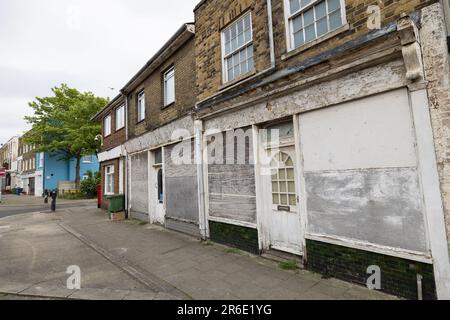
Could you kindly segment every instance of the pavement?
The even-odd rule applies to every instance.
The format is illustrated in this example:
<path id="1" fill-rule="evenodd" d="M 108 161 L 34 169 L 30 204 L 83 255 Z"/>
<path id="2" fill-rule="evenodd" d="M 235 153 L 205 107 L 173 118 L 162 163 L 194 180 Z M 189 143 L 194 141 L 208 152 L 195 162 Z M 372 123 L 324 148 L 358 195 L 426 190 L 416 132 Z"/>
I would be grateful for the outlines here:
<path id="1" fill-rule="evenodd" d="M 335 279 L 323 279 L 320 275 L 304 270 L 289 271 L 280 269 L 276 262 L 209 242 L 205 243 L 189 236 L 132 220 L 120 222 L 111 222 L 104 211 L 88 205 L 83 207 L 61 208 L 55 213 L 30 213 L 0 218 L 0 299 L 28 298 L 39 299 L 172 300 L 176 299 L 225 300 L 389 300 L 397 298 Z M 81 268 L 81 290 L 67 290 L 66 281 L 69 276 L 66 272 L 67 268 L 74 265 Z"/>

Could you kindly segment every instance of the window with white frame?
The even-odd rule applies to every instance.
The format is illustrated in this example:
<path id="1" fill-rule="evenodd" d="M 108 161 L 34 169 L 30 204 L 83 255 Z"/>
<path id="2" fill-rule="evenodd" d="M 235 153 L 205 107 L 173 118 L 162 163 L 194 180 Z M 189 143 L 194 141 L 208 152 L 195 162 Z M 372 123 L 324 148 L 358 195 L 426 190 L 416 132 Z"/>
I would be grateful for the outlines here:
<path id="1" fill-rule="evenodd" d="M 114 166 L 112 165 L 110 166 L 106 166 L 105 169 L 105 195 L 109 195 L 114 194 Z"/>
<path id="2" fill-rule="evenodd" d="M 137 104 L 138 118 L 138 122 L 143 121 L 145 118 L 145 94 L 144 92 L 140 92 L 138 95 Z"/>
<path id="3" fill-rule="evenodd" d="M 175 102 L 175 70 L 173 67 L 165 73 L 164 74 L 164 106 L 167 106 L 174 102 Z"/>
<path id="4" fill-rule="evenodd" d="M 120 130 L 120 129 L 124 128 L 125 124 L 125 106 L 123 105 L 117 109 L 116 110 L 116 131 Z"/>
<path id="5" fill-rule="evenodd" d="M 109 116 L 105 117 L 104 122 L 104 135 L 105 137 L 110 135 L 111 133 L 111 115 L 107 115 Z"/>
<path id="6" fill-rule="evenodd" d="M 292 50 L 321 37 L 330 32 L 338 28 L 346 23 L 345 8 L 345 0 L 285 0 L 287 4 L 287 11 L 289 34 L 289 49 Z"/>
<path id="7" fill-rule="evenodd" d="M 253 49 L 253 44 L 252 25 L 251 14 L 247 13 L 229 26 L 222 32 L 222 45 L 223 67 L 223 78 L 224 82 L 228 82 L 234 80 L 240 76 L 252 71 L 254 70 Z"/>

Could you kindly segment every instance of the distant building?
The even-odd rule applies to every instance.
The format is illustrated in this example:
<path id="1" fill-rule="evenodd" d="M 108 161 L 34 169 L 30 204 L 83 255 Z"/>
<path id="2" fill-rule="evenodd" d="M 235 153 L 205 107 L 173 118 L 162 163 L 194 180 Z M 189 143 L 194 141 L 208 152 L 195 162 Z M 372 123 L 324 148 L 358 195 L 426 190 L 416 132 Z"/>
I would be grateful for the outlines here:
<path id="1" fill-rule="evenodd" d="M 14 136 L 0 148 L 0 167 L 6 169 L 6 176 L 1 179 L 1 187 L 3 191 L 8 191 L 15 187 L 18 182 L 17 176 L 18 162 L 18 152 L 19 138 L 18 136 Z"/>
<path id="2" fill-rule="evenodd" d="M 36 186 L 42 185 L 42 175 L 37 175 L 36 168 L 36 145 L 28 144 L 24 142 L 23 137 L 20 136 L 18 146 L 17 171 L 15 187 L 22 188 L 27 195 L 38 196 L 42 195 L 42 191 L 39 187 L 36 191 Z"/>
<path id="3" fill-rule="evenodd" d="M 42 190 L 41 194 L 46 190 L 67 189 L 67 186 L 73 185 L 76 177 L 76 159 L 73 158 L 69 160 L 64 159 L 62 155 L 50 152 L 42 152 L 36 154 L 36 176 L 43 177 L 42 181 L 39 180 L 40 185 L 36 185 L 36 189 Z M 99 171 L 99 163 L 96 155 L 88 155 L 90 156 L 85 156 L 81 159 L 80 168 L 80 179 L 82 180 L 88 178 L 88 171 L 92 171 L 94 173 Z"/>

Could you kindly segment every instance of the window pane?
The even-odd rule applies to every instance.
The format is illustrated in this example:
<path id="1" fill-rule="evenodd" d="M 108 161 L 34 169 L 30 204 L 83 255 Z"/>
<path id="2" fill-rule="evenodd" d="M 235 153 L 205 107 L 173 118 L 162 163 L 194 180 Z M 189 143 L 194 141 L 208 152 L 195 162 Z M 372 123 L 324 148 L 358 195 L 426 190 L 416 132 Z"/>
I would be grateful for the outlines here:
<path id="1" fill-rule="evenodd" d="M 248 59 L 248 69 L 249 71 L 253 71 L 254 67 L 254 64 L 253 57 L 252 57 Z"/>
<path id="2" fill-rule="evenodd" d="M 295 166 L 294 165 L 291 157 L 289 157 L 289 158 L 286 162 L 286 166 L 291 167 Z"/>
<path id="3" fill-rule="evenodd" d="M 293 30 L 294 34 L 295 33 L 302 29 L 303 25 L 302 19 L 302 15 L 300 15 L 292 20 Z"/>
<path id="4" fill-rule="evenodd" d="M 233 69 L 229 69 L 228 72 L 228 79 L 229 81 L 234 79 Z"/>
<path id="5" fill-rule="evenodd" d="M 250 15 L 246 15 L 244 19 L 244 23 L 245 29 L 250 29 L 251 27 L 251 19 Z"/>
<path id="6" fill-rule="evenodd" d="M 245 32 L 245 43 L 249 42 L 250 40 L 251 42 L 252 36 L 251 29 L 247 29 Z"/>
<path id="7" fill-rule="evenodd" d="M 229 43 L 231 39 L 231 37 L 230 30 L 226 30 L 224 33 L 225 43 Z"/>
<path id="8" fill-rule="evenodd" d="M 280 204 L 283 205 L 288 205 L 288 199 L 286 194 L 280 194 Z"/>
<path id="9" fill-rule="evenodd" d="M 243 33 L 244 29 L 244 20 L 242 20 L 238 22 L 237 25 L 237 33 L 238 35 Z"/>
<path id="10" fill-rule="evenodd" d="M 241 47 L 244 43 L 244 35 L 242 32 L 238 37 L 238 47 Z"/>
<path id="11" fill-rule="evenodd" d="M 253 57 L 253 45 L 251 45 L 247 47 L 247 58 Z"/>
<path id="12" fill-rule="evenodd" d="M 280 204 L 279 197 L 279 195 L 278 194 L 274 194 L 272 195 L 273 199 L 273 204 L 278 205 Z"/>
<path id="13" fill-rule="evenodd" d="M 314 9 L 312 8 L 308 10 L 304 13 L 304 25 L 306 26 L 310 25 L 314 23 Z"/>
<path id="14" fill-rule="evenodd" d="M 238 65 L 234 67 L 234 75 L 236 79 L 240 74 L 240 69 L 239 65 Z"/>
<path id="15" fill-rule="evenodd" d="M 272 182 L 272 192 L 278 192 L 279 190 L 278 186 L 278 182 Z"/>
<path id="16" fill-rule="evenodd" d="M 301 6 L 302 8 L 311 3 L 312 0 L 301 0 Z"/>
<path id="17" fill-rule="evenodd" d="M 293 182 L 288 182 L 288 192 L 291 193 L 295 193 L 295 183 Z"/>
<path id="18" fill-rule="evenodd" d="M 327 0 L 328 2 L 328 11 L 329 13 L 339 8 L 340 8 L 340 0 Z"/>
<path id="19" fill-rule="evenodd" d="M 296 196 L 294 195 L 289 195 L 289 205 L 292 206 L 296 206 L 297 202 L 296 200 Z"/>
<path id="20" fill-rule="evenodd" d="M 328 27 L 327 20 L 328 19 L 324 18 L 318 21 L 317 22 L 317 35 L 318 37 L 328 32 Z"/>
<path id="21" fill-rule="evenodd" d="M 320 20 L 318 19 L 325 17 L 327 13 L 326 10 L 326 2 L 324 1 L 315 6 L 316 20 Z"/>
<path id="22" fill-rule="evenodd" d="M 280 192 L 285 193 L 287 192 L 286 182 L 285 181 L 281 181 L 283 182 L 280 182 Z"/>
<path id="23" fill-rule="evenodd" d="M 305 41 L 308 42 L 315 39 L 316 38 L 314 25 L 310 25 L 312 26 L 306 27 L 305 32 L 306 36 L 305 37 Z"/>
<path id="24" fill-rule="evenodd" d="M 330 15 L 330 30 L 333 30 L 337 28 L 342 25 L 341 11 L 339 10 L 336 11 Z"/>
<path id="25" fill-rule="evenodd" d="M 300 9 L 300 5 L 299 0 L 290 0 L 289 5 L 290 3 L 290 13 L 292 14 L 296 12 Z"/>
<path id="26" fill-rule="evenodd" d="M 295 34 L 294 35 L 294 46 L 297 47 L 298 47 L 304 44 L 304 41 L 303 30 L 300 31 Z"/>
<path id="27" fill-rule="evenodd" d="M 285 169 L 280 169 L 279 172 L 279 179 L 281 180 L 285 180 L 286 178 L 286 173 Z"/>
<path id="28" fill-rule="evenodd" d="M 236 27 L 234 24 L 231 28 L 230 26 L 231 40 L 235 39 L 237 35 L 236 32 Z"/>
<path id="29" fill-rule="evenodd" d="M 231 45 L 228 41 L 225 45 L 225 54 L 228 55 L 231 51 Z"/>
<path id="30" fill-rule="evenodd" d="M 286 170 L 287 172 L 287 179 L 290 180 L 294 180 L 295 178 L 294 171 L 295 170 L 291 168 Z"/>
<path id="31" fill-rule="evenodd" d="M 247 61 L 246 61 L 242 63 L 240 67 L 241 69 L 241 73 L 244 74 L 248 72 Z"/>

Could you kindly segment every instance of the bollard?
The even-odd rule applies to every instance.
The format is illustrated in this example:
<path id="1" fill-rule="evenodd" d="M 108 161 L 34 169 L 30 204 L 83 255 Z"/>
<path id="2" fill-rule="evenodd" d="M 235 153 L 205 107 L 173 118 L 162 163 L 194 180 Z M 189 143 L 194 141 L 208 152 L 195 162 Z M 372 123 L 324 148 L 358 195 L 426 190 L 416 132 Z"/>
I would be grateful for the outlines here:
<path id="1" fill-rule="evenodd" d="M 51 195 L 52 200 L 51 203 L 51 209 L 54 213 L 56 210 L 56 192 L 52 192 Z"/>

